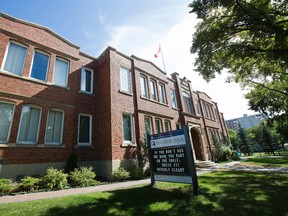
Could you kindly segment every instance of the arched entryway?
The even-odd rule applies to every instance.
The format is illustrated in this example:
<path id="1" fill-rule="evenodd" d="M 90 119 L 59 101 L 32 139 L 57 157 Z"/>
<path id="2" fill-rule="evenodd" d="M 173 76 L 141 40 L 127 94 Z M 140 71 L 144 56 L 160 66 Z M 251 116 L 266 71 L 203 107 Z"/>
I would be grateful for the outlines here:
<path id="1" fill-rule="evenodd" d="M 201 133 L 198 128 L 194 127 L 192 127 L 190 131 L 192 140 L 193 147 L 195 155 L 196 158 L 194 159 L 199 160 L 205 160 L 203 155 L 202 144 Z"/>

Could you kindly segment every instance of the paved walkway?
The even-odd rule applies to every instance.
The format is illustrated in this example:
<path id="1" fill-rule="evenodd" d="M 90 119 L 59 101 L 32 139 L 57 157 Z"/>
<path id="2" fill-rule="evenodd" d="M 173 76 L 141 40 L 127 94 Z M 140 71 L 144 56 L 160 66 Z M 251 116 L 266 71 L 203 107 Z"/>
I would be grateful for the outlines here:
<path id="1" fill-rule="evenodd" d="M 143 180 L 131 181 L 101 185 L 90 187 L 81 188 L 77 188 L 62 190 L 46 192 L 32 193 L 23 194 L 19 195 L 4 196 L 0 197 L 0 204 L 15 202 L 22 202 L 42 199 L 51 198 L 61 197 L 73 195 L 89 193 L 96 192 L 109 191 L 122 189 L 137 185 L 146 184 L 150 184 L 150 179 L 145 179 Z M 218 165 L 214 167 L 205 169 L 197 170 L 197 175 L 204 173 L 210 172 L 223 169 L 234 170 L 248 171 L 267 172 L 288 172 L 288 168 L 282 168 L 278 167 L 274 168 L 266 168 L 254 166 L 244 166 L 238 165 L 242 162 L 236 161 L 237 162 L 232 162 L 225 164 Z"/>

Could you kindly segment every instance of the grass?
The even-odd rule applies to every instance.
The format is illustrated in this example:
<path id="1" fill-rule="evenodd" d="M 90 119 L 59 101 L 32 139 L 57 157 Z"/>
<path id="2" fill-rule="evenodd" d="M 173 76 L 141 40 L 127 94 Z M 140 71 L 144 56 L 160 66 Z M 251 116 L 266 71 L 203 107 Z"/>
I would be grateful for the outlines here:
<path id="1" fill-rule="evenodd" d="M 257 155 L 254 154 L 252 157 L 248 157 L 247 161 L 241 163 L 241 165 L 251 165 L 269 167 L 288 167 L 288 152 L 287 150 L 285 151 L 280 151 L 276 156 L 272 156 L 266 157 L 268 156 L 264 153 L 260 153 L 262 154 L 257 153 Z"/>
<path id="2" fill-rule="evenodd" d="M 288 192 L 288 173 L 265 173 L 228 171 L 226 172 L 216 172 L 204 174 L 199 176 L 199 184 L 201 193 L 198 197 L 193 196 L 192 186 L 188 185 L 173 183 L 161 183 L 157 182 L 156 187 L 146 186 L 141 186 L 109 192 L 95 193 L 27 202 L 19 203 L 4 204 L 0 205 L 0 216 L 6 216 L 11 215 L 15 216 L 20 215 L 39 215 L 43 216 L 66 215 L 72 216 L 77 215 L 108 215 L 110 216 L 115 215 L 124 216 L 135 215 L 139 216 L 143 215 L 156 216 L 163 215 L 168 216 L 189 215 L 198 216 L 211 215 L 215 216 L 219 215 L 224 216 L 228 215 L 243 216 L 249 215 L 258 216 L 267 215 L 288 216 L 288 210 L 287 202 Z"/>

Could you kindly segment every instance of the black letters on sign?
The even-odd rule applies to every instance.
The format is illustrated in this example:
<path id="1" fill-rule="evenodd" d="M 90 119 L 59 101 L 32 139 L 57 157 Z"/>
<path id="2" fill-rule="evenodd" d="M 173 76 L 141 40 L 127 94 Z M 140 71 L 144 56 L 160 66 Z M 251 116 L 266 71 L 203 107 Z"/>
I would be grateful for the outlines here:
<path id="1" fill-rule="evenodd" d="M 185 148 L 183 147 L 176 147 L 172 148 L 168 148 L 162 149 L 164 148 L 158 149 L 152 149 L 152 156 L 154 171 L 156 173 L 163 174 L 168 173 L 172 173 L 176 175 L 187 174 L 189 173 L 187 158 Z"/>

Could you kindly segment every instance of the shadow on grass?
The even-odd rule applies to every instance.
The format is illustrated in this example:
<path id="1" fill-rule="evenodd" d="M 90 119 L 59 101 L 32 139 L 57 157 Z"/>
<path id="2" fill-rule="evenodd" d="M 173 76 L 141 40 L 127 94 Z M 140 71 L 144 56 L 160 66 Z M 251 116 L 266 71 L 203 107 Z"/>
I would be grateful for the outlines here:
<path id="1" fill-rule="evenodd" d="M 251 215 L 255 216 L 260 215 L 268 215 L 287 216 L 288 209 L 287 204 L 287 200 L 288 192 L 287 188 L 288 184 L 288 174 L 284 174 L 235 172 L 217 172 L 203 175 L 199 177 L 199 182 L 201 195 L 197 197 L 193 196 L 192 186 L 167 183 L 158 183 L 156 188 L 148 186 L 129 189 L 106 192 L 106 196 L 93 198 L 93 194 L 77 196 L 74 198 L 88 200 L 81 204 L 75 201 L 75 205 L 70 205 L 66 208 L 54 207 L 49 209 L 44 215 L 50 216 L 57 215 L 118 215 L 144 215 L 154 216 L 163 215 L 167 216 L 178 215 L 192 215 L 196 216 L 213 215 L 219 215 L 223 216 L 228 215 Z"/>

